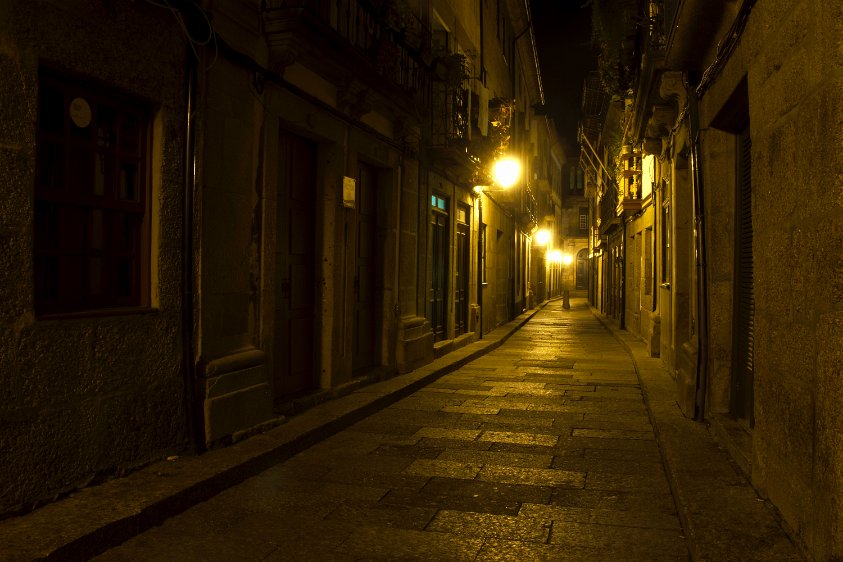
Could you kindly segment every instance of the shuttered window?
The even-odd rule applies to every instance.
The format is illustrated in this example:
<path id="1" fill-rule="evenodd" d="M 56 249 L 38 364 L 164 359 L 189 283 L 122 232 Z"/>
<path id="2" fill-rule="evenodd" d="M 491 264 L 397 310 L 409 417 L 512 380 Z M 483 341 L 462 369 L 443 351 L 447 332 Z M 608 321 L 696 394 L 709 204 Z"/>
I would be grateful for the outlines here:
<path id="1" fill-rule="evenodd" d="M 751 140 L 748 127 L 738 135 L 736 213 L 735 282 L 735 332 L 734 336 L 735 350 L 733 369 L 732 408 L 733 414 L 738 418 L 744 420 L 752 427 L 754 423 L 753 402 L 754 368 L 754 315 L 755 311 L 754 290 L 752 202 L 751 159 Z"/>

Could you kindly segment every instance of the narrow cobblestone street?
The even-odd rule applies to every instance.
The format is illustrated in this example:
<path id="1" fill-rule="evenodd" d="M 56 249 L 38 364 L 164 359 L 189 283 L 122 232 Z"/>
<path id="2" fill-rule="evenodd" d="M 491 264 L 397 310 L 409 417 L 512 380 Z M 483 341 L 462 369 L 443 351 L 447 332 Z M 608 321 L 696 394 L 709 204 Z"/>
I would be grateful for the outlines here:
<path id="1" fill-rule="evenodd" d="M 487 560 L 687 560 L 688 552 L 635 369 L 626 350 L 579 299 L 569 311 L 559 301 L 546 307 L 499 348 L 294 457 L 103 554 L 97 560 L 358 560 L 362 559 Z"/>

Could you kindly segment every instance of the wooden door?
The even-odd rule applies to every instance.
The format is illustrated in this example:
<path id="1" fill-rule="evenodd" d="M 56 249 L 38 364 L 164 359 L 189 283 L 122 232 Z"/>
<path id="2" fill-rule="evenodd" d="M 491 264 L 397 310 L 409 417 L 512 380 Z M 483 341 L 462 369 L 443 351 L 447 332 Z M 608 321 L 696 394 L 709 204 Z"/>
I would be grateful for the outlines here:
<path id="1" fill-rule="evenodd" d="M 585 290 L 587 287 L 587 274 L 588 258 L 586 249 L 583 249 L 578 252 L 576 260 L 576 275 L 575 286 L 576 290 Z"/>
<path id="2" fill-rule="evenodd" d="M 432 214 L 431 237 L 432 282 L 429 294 L 430 321 L 434 336 L 434 341 L 440 341 L 446 339 L 447 331 L 447 291 L 448 269 L 447 265 L 448 251 L 448 218 L 447 214 L 434 210 Z"/>
<path id="3" fill-rule="evenodd" d="M 379 344 L 380 336 L 378 328 L 377 283 L 378 264 L 377 259 L 377 203 L 376 170 L 360 162 L 357 190 L 356 251 L 356 268 L 354 280 L 354 297 L 355 301 L 354 316 L 352 360 L 353 371 L 360 371 L 377 366 L 379 362 Z"/>
<path id="4" fill-rule="evenodd" d="M 459 220 L 457 226 L 456 240 L 455 303 L 455 336 L 466 333 L 468 329 L 469 285 L 469 268 L 470 246 L 469 225 Z M 459 213 L 461 218 L 465 214 L 467 220 L 467 210 L 460 208 Z"/>
<path id="5" fill-rule="evenodd" d="M 292 397 L 314 389 L 317 381 L 315 365 L 315 259 L 316 148 L 310 141 L 283 130 L 279 137 L 279 181 L 277 197 L 275 333 L 274 350 L 274 383 L 276 404 L 288 400 Z"/>

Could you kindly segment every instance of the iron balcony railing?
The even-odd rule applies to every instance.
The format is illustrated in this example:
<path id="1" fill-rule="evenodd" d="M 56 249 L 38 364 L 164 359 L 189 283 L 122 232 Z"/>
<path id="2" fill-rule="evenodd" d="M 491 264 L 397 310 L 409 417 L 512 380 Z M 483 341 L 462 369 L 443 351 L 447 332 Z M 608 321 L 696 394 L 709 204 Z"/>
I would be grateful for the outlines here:
<path id="1" fill-rule="evenodd" d="M 395 3 L 384 3 L 383 7 L 377 8 L 372 0 L 268 0 L 266 11 L 272 18 L 283 19 L 285 11 L 303 11 L 330 27 L 358 53 L 364 56 L 383 77 L 406 90 L 413 92 L 423 92 L 425 83 L 424 68 L 418 58 L 423 47 L 429 44 L 430 33 L 418 18 L 410 12 L 401 12 Z"/>
<path id="2" fill-rule="evenodd" d="M 467 78 L 462 80 L 434 80 L 431 84 L 431 146 L 466 149 L 468 145 L 470 120 L 469 111 L 469 95 L 468 82 Z"/>

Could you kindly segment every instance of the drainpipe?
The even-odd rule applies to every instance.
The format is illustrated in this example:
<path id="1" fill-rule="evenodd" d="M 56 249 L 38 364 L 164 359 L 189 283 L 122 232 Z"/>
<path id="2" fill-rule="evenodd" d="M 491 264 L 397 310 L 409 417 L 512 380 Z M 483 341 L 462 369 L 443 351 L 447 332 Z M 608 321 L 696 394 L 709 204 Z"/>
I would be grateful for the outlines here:
<path id="1" fill-rule="evenodd" d="M 395 326 L 393 336 L 395 341 L 392 345 L 392 349 L 393 357 L 388 359 L 394 361 L 397 367 L 397 353 L 401 327 L 401 303 L 400 298 L 401 266 L 400 253 L 402 233 L 401 231 L 402 219 L 401 203 L 403 188 L 403 182 L 405 173 L 404 166 L 404 154 L 399 155 L 399 163 L 397 171 L 398 179 L 398 185 L 395 208 L 397 213 L 396 222 L 394 261 L 393 290 L 393 299 L 394 301 L 393 310 Z"/>
<path id="2" fill-rule="evenodd" d="M 477 284 L 478 301 L 479 309 L 479 324 L 478 328 L 480 340 L 483 336 L 483 312 L 484 308 L 483 301 L 483 249 L 483 236 L 482 238 L 483 219 L 482 194 L 479 194 L 477 199 L 478 207 L 478 237 Z"/>
<path id="3" fill-rule="evenodd" d="M 705 237 L 703 176 L 700 163 L 700 132 L 697 88 L 690 87 L 688 93 L 690 152 L 690 162 L 692 170 L 692 187 L 694 203 L 695 225 L 694 229 L 697 279 L 697 332 L 698 344 L 696 381 L 697 381 L 694 419 L 700 421 L 704 420 L 708 372 L 707 371 L 707 351 L 708 305 Z"/>
<path id="4" fill-rule="evenodd" d="M 201 385 L 198 384 L 194 354 L 194 302 L 193 277 L 194 255 L 193 249 L 195 169 L 195 117 L 197 97 L 197 74 L 198 62 L 189 49 L 186 55 L 185 142 L 184 167 L 184 186 L 182 216 L 182 273 L 181 286 L 182 360 L 184 379 L 184 402 L 189 448 L 192 453 L 198 454 L 205 451 L 204 418 L 200 406 L 202 399 Z"/>

